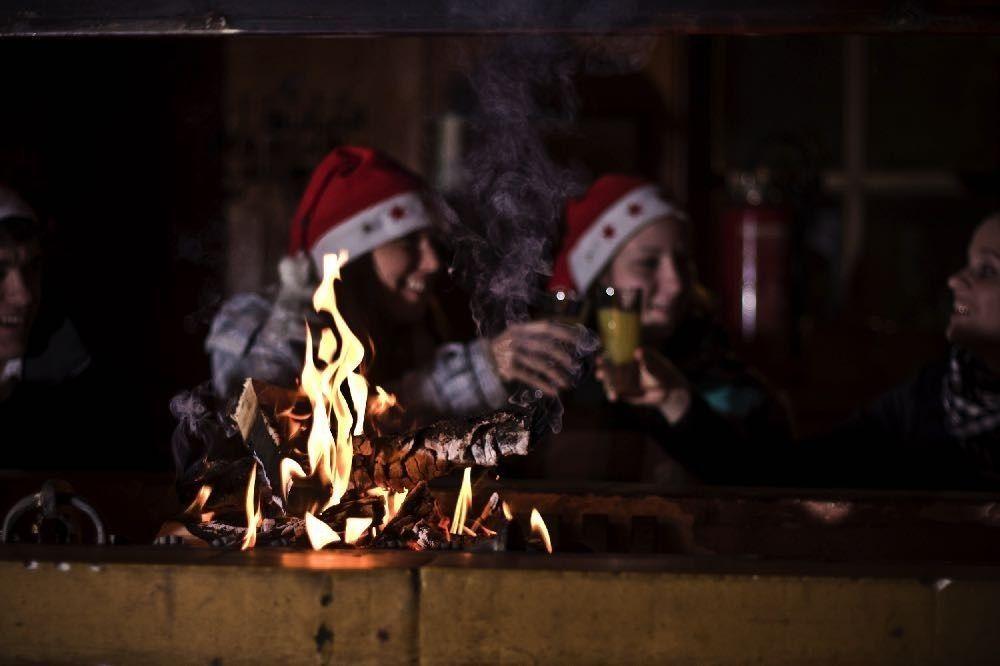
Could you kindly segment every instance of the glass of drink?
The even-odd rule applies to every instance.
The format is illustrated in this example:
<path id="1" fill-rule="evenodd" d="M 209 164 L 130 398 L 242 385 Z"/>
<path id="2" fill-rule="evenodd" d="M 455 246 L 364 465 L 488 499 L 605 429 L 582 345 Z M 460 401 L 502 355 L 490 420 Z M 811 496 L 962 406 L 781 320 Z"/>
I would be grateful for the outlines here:
<path id="1" fill-rule="evenodd" d="M 612 287 L 607 287 L 598 293 L 597 304 L 597 322 L 605 357 L 608 362 L 609 382 L 619 396 L 636 395 L 639 391 L 639 368 L 633 356 L 640 343 L 640 312 L 642 297 L 641 290 L 636 288 L 617 289 Z"/>

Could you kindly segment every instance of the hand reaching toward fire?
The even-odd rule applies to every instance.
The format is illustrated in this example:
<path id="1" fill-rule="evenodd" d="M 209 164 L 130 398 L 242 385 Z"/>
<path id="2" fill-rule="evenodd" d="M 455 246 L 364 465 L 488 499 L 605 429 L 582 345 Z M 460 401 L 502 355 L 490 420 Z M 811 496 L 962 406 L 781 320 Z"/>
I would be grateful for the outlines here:
<path id="1" fill-rule="evenodd" d="M 580 376 L 580 355 L 592 349 L 591 334 L 581 326 L 574 326 L 544 320 L 513 324 L 489 342 L 489 348 L 499 375 L 504 382 L 518 381 L 551 397 L 557 396 L 558 392 L 571 387 Z"/>
<path id="2" fill-rule="evenodd" d="M 603 356 L 598 358 L 596 376 L 602 383 L 608 400 L 614 402 L 620 399 L 630 404 L 651 407 L 659 410 L 670 424 L 676 424 L 687 412 L 691 403 L 691 386 L 677 367 L 668 359 L 654 350 L 647 348 L 638 348 L 634 356 L 639 371 L 638 390 L 635 395 L 619 396 L 612 381 L 609 363 Z"/>

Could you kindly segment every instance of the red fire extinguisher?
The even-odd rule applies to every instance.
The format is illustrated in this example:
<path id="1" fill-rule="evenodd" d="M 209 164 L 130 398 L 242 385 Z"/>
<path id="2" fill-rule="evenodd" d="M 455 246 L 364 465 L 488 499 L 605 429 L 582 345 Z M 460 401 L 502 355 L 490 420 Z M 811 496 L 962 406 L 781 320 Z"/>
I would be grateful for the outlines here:
<path id="1" fill-rule="evenodd" d="M 752 173 L 741 172 L 730 180 L 730 203 L 723 212 L 723 286 L 722 301 L 727 326 L 745 342 L 781 342 L 789 330 L 791 312 L 790 303 L 790 256 L 792 212 L 768 191 L 768 179 L 765 170 Z"/>

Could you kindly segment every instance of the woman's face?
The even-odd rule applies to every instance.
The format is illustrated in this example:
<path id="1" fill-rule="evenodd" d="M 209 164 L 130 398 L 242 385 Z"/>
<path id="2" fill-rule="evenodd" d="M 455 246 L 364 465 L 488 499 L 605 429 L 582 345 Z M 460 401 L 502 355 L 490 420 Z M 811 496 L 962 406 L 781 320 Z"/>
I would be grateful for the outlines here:
<path id="1" fill-rule="evenodd" d="M 663 218 L 648 225 L 635 234 L 621 249 L 613 259 L 605 276 L 607 284 L 617 289 L 637 288 L 643 291 L 641 322 L 647 333 L 659 331 L 665 334 L 672 330 L 680 315 L 684 295 L 688 286 L 690 276 L 686 275 L 687 253 L 679 223 L 671 218 Z"/>
<path id="2" fill-rule="evenodd" d="M 954 304 L 947 330 L 947 336 L 950 341 L 963 345 L 973 351 L 997 348 L 1000 344 L 1000 218 L 992 218 L 980 225 L 974 234 L 968 249 L 968 264 L 948 279 L 948 285 L 952 292 Z"/>
<path id="3" fill-rule="evenodd" d="M 388 300 L 386 311 L 392 319 L 401 322 L 411 322 L 423 317 L 434 277 L 440 268 L 440 260 L 427 231 L 418 231 L 396 240 L 383 244 L 372 252 L 373 265 L 377 278 Z"/>

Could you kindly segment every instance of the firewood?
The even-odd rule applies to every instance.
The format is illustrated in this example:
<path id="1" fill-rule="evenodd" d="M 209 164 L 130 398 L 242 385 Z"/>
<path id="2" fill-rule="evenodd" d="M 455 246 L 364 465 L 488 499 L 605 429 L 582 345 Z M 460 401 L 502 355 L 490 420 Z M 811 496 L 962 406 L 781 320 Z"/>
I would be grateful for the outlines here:
<path id="1" fill-rule="evenodd" d="M 185 528 L 193 535 L 214 546 L 231 547 L 240 547 L 246 533 L 246 527 L 231 524 L 220 519 L 203 522 L 191 522 L 185 524 Z M 293 517 L 283 517 L 279 519 L 264 519 L 257 532 L 257 546 L 266 545 L 276 546 L 292 544 L 304 538 L 304 520 Z"/>
<path id="2" fill-rule="evenodd" d="M 437 523 L 441 518 L 439 508 L 435 499 L 429 491 L 425 482 L 419 482 L 409 492 L 406 498 L 396 514 L 381 531 L 375 542 L 376 547 L 390 547 L 390 544 L 404 544 L 417 538 L 414 532 L 415 526 L 422 521 Z"/>
<path id="3" fill-rule="evenodd" d="M 472 532 L 477 533 L 479 529 L 488 530 L 487 524 L 498 507 L 500 503 L 499 493 L 493 492 L 486 503 L 479 517 L 474 522 L 471 527 Z"/>
<path id="4" fill-rule="evenodd" d="M 530 438 L 529 414 L 522 412 L 501 410 L 480 417 L 442 421 L 406 434 L 375 437 L 355 437 L 352 487 L 364 490 L 378 486 L 398 492 L 472 464 L 494 468 L 502 457 L 528 454 Z M 289 437 L 288 418 L 278 416 L 301 405 L 301 395 L 296 391 L 273 386 L 258 380 L 247 380 L 243 393 L 232 416 L 249 448 L 257 455 L 272 486 L 278 482 L 281 457 L 292 457 L 301 462 L 304 454 L 297 448 L 305 438 L 305 427 Z"/>
<path id="5" fill-rule="evenodd" d="M 457 469 L 477 465 L 488 467 L 495 466 L 501 457 L 528 454 L 530 436 L 526 414 L 502 410 L 481 417 L 452 421 L 442 421 L 411 433 L 373 438 L 356 438 L 352 482 L 355 487 L 365 489 L 377 486 L 398 492 L 414 487 L 418 483 L 446 475 Z"/>

